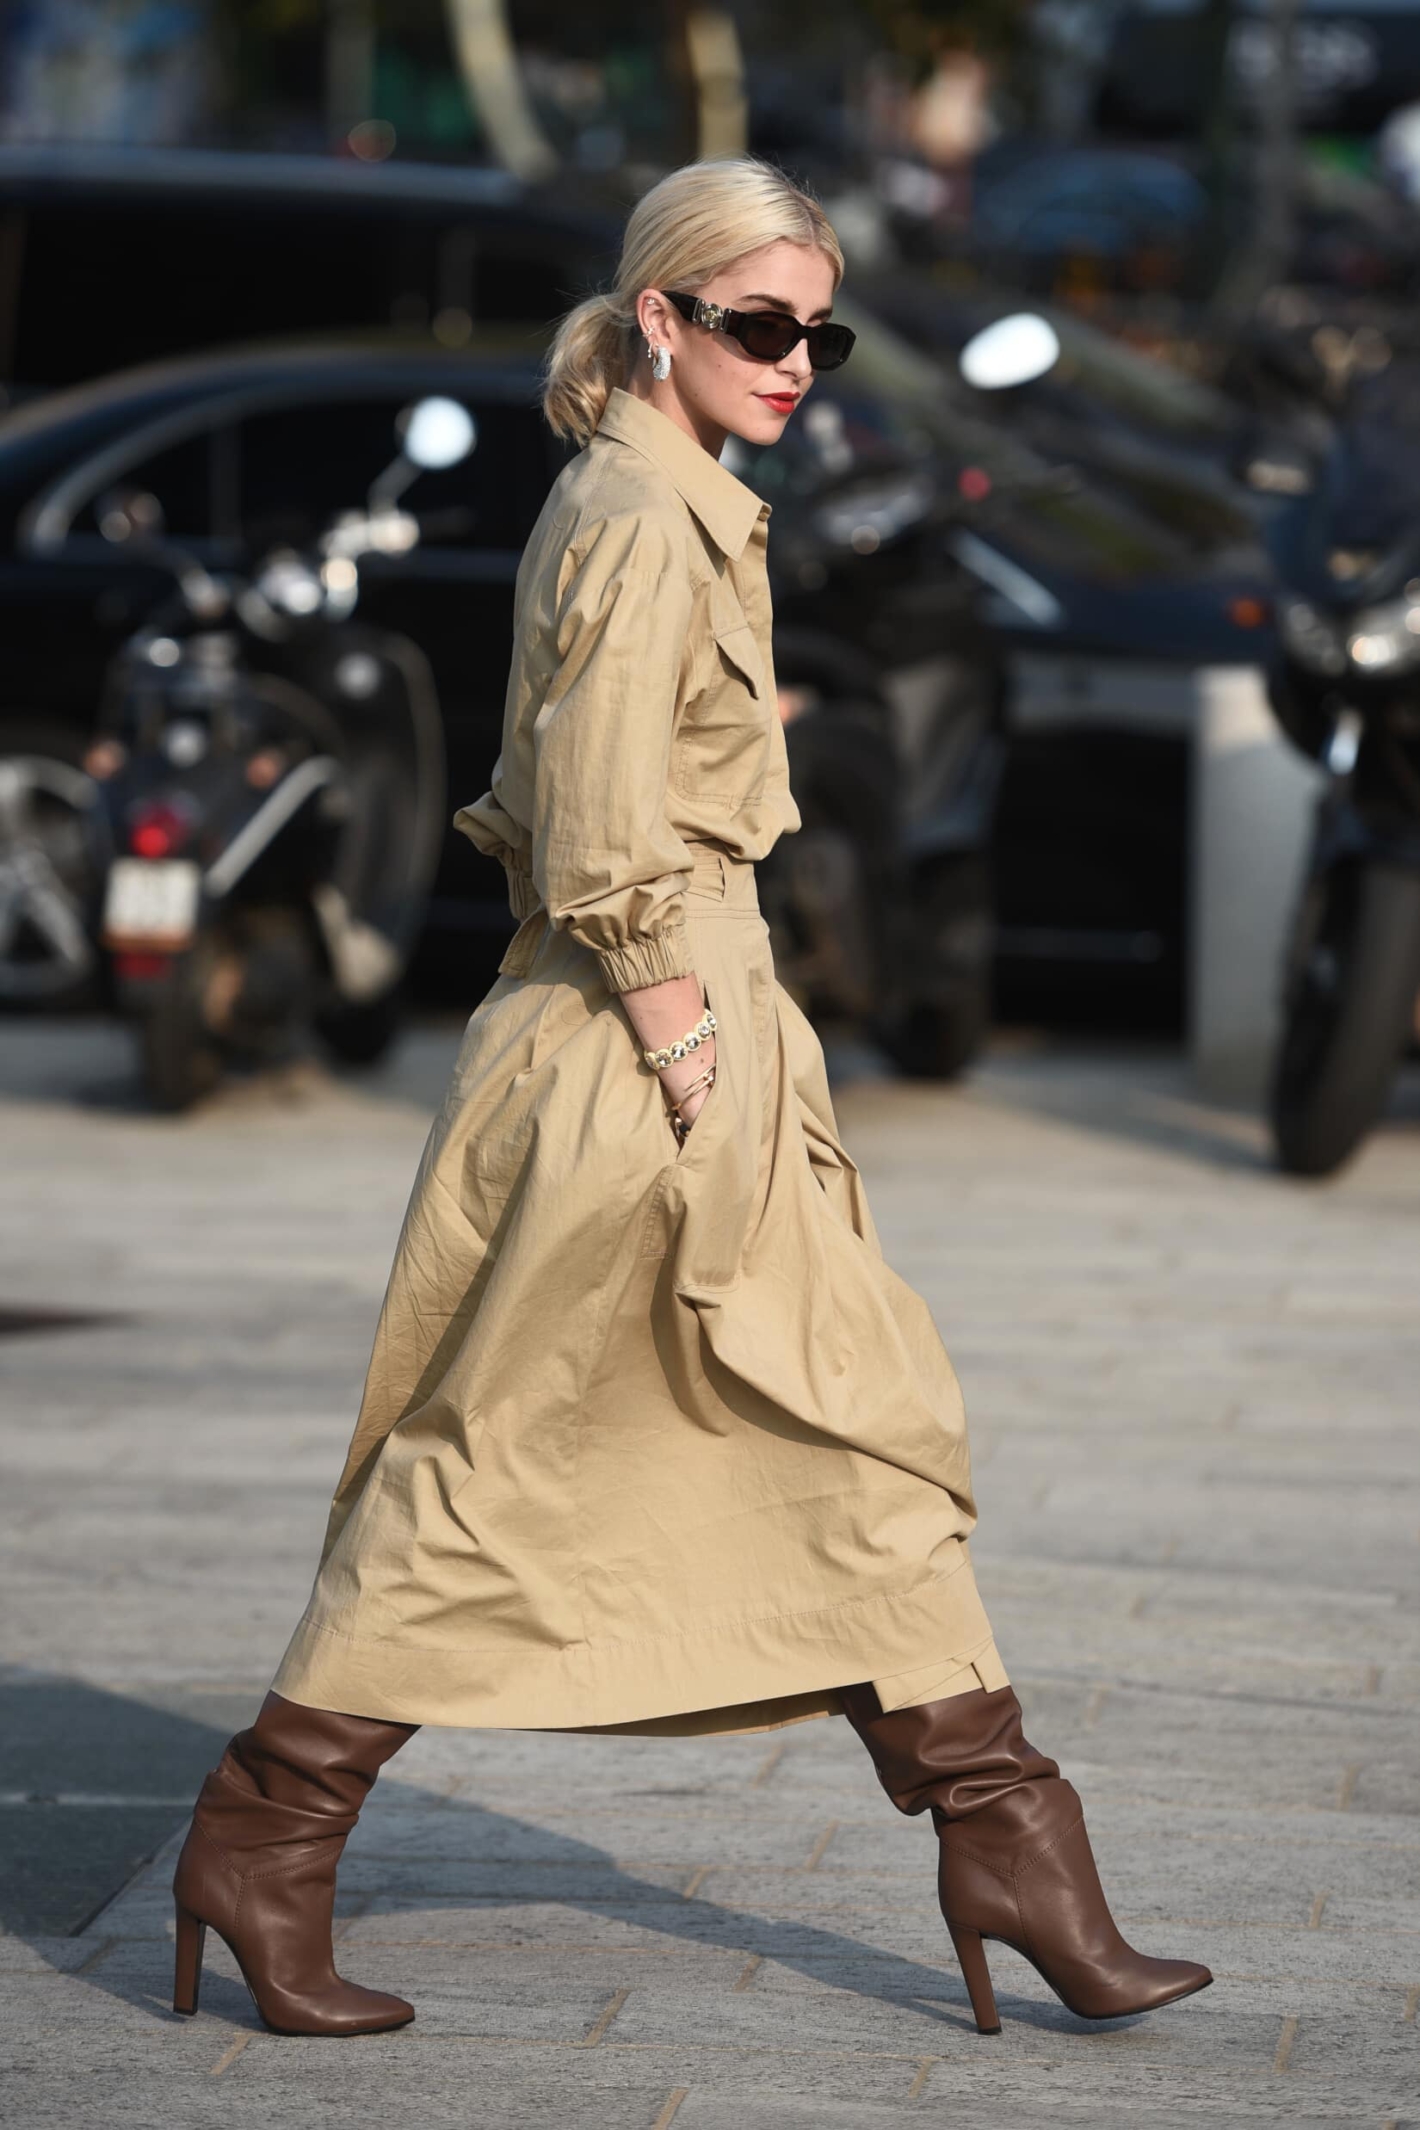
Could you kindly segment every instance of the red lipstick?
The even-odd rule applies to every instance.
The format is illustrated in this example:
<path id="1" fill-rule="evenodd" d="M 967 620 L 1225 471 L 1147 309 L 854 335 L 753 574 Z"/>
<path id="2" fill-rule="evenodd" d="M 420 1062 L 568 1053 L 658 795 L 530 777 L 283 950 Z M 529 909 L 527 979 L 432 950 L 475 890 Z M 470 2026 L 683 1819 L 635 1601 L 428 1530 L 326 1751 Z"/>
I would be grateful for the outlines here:
<path id="1" fill-rule="evenodd" d="M 776 412 L 787 415 L 792 412 L 797 403 L 798 395 L 791 393 L 767 393 L 755 395 Z"/>

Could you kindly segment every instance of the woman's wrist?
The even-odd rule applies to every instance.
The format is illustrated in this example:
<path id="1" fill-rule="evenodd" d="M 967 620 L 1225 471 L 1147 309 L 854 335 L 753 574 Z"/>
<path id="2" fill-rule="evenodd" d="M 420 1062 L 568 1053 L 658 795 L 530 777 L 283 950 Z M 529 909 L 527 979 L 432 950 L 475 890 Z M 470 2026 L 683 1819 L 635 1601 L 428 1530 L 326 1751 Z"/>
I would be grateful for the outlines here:
<path id="1" fill-rule="evenodd" d="M 643 1056 L 646 1064 L 659 1073 L 684 1062 L 686 1058 L 694 1055 L 714 1035 L 717 1025 L 716 1018 L 709 1006 L 705 1005 L 692 1025 L 663 1044 L 652 1044 L 643 1046 Z"/>
<path id="2" fill-rule="evenodd" d="M 711 1036 L 703 1041 L 697 1049 L 683 1060 L 666 1067 L 658 1076 L 667 1104 L 673 1108 L 716 1061 L 716 1039 Z"/>
<path id="3" fill-rule="evenodd" d="M 645 1054 L 684 1046 L 684 1054 L 656 1071 L 669 1121 L 677 1131 L 693 1123 L 711 1090 L 704 1077 L 717 1058 L 715 1033 L 697 1035 L 693 1049 L 685 1044 L 687 1036 L 702 1025 L 709 1008 L 698 979 L 692 975 L 671 979 L 621 994 L 621 1002 L 631 1023 L 644 1062 Z"/>
<path id="4" fill-rule="evenodd" d="M 629 1018 L 640 1048 L 657 1048 L 669 1044 L 684 1035 L 702 1016 L 706 1003 L 699 980 L 692 974 L 640 987 L 620 994 L 621 1003 Z"/>

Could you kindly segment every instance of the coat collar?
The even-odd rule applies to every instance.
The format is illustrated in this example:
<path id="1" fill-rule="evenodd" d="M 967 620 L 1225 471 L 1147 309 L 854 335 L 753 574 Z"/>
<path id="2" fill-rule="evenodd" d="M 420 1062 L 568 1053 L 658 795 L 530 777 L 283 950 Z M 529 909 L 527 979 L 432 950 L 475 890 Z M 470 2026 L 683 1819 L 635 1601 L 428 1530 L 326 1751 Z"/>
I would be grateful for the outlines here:
<path id="1" fill-rule="evenodd" d="M 771 508 L 658 409 L 614 386 L 596 432 L 626 444 L 659 466 L 720 550 L 733 561 L 740 557 L 758 520 L 769 517 Z"/>

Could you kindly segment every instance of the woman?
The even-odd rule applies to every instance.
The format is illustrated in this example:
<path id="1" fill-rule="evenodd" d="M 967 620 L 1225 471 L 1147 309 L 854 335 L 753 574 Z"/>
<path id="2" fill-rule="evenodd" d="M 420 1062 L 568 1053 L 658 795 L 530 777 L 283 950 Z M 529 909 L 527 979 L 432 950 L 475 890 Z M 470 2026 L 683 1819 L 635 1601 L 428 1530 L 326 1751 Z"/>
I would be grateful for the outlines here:
<path id="1" fill-rule="evenodd" d="M 1205 1986 L 1206 1969 L 1134 1954 L 1111 1924 L 1072 1787 L 1028 1744 L 975 1585 L 965 1540 L 975 1521 L 959 1387 L 925 1305 L 882 1261 L 858 1173 L 839 1142 L 818 1042 L 775 979 L 752 868 L 797 821 L 776 705 L 765 558 L 768 508 L 717 462 L 727 435 L 773 444 L 821 369 L 846 360 L 853 336 L 829 318 L 843 258 L 822 210 L 777 171 L 744 159 L 689 166 L 660 182 L 631 215 L 616 288 L 565 318 L 551 353 L 544 411 L 584 447 L 555 483 L 521 562 L 503 749 L 489 793 L 457 817 L 472 842 L 504 863 L 518 930 L 468 1030 L 409 1207 L 313 1595 L 254 1727 L 235 1738 L 203 1789 L 177 1872 L 177 2009 L 195 2009 L 205 1926 L 231 1943 L 268 2025 L 290 2033 L 355 2033 L 403 2024 L 413 2008 L 336 1976 L 330 1934 L 336 1860 L 377 1770 L 420 1724 L 675 1733 L 736 1732 L 844 1712 L 900 1810 L 932 1813 L 940 1835 L 942 1905 L 983 2031 L 997 2026 L 981 1938 L 1016 1944 L 1074 2010 L 1091 2017 L 1143 2010 Z"/>

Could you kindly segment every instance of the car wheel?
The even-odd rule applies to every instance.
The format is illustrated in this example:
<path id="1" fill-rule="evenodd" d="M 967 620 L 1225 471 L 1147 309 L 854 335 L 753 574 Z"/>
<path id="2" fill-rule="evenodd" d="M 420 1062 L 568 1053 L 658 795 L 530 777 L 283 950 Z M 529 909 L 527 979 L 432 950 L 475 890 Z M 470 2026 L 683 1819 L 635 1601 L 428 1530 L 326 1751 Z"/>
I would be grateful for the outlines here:
<path id="1" fill-rule="evenodd" d="M 100 963 L 91 932 L 91 915 L 105 867 L 106 838 L 97 801 L 97 787 L 80 765 L 84 742 L 74 734 L 46 727 L 37 720 L 0 720 L 0 1009 L 55 1011 L 91 1001 Z"/>

